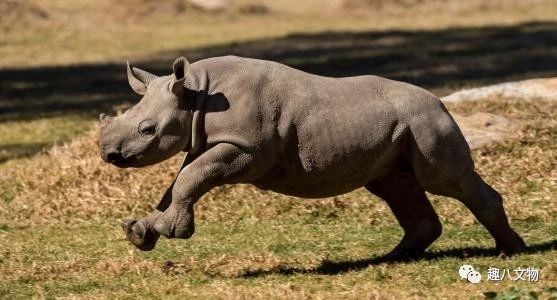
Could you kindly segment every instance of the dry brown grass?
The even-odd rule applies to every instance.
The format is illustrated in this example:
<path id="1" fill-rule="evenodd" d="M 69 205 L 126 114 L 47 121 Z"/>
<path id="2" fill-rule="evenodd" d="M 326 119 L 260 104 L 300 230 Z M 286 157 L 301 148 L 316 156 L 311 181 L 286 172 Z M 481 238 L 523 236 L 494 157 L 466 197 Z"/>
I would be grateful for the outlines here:
<path id="1" fill-rule="evenodd" d="M 347 10 L 363 10 L 361 9 L 376 10 L 399 11 L 411 9 L 417 13 L 424 12 L 435 12 L 442 9 L 451 13 L 457 13 L 476 12 L 479 10 L 494 10 L 509 6 L 528 7 L 544 4 L 543 0 L 530 0 L 518 2 L 510 0 L 493 0 L 489 1 L 475 0 L 469 0 L 465 2 L 453 0 L 336 0 L 338 6 Z"/>
<path id="2" fill-rule="evenodd" d="M 11 186 L 18 187 L 21 191 L 9 204 L 9 209 L 5 209 L 6 217 L 18 223 L 50 223 L 58 221 L 66 223 L 100 220 L 105 218 L 144 214 L 160 197 L 173 178 L 181 159 L 180 155 L 158 165 L 142 169 L 118 169 L 102 162 L 98 154 L 97 131 L 93 130 L 89 135 L 79 138 L 71 143 L 51 149 L 48 153 L 39 155 L 20 165 L 9 169 L 3 174 L 1 180 L 7 190 Z M 359 192 L 345 198 L 340 202 L 338 196 L 324 201 L 312 201 L 300 202 L 274 193 L 261 191 L 247 185 L 217 187 L 197 205 L 200 219 L 216 221 L 234 218 L 240 219 L 255 212 L 255 218 L 271 218 L 278 215 L 304 213 L 318 207 L 329 207 L 332 212 L 339 209 L 358 211 L 368 195 Z M 372 214 L 378 214 L 377 209 Z"/>
<path id="3" fill-rule="evenodd" d="M 8 32 L 15 28 L 25 26 L 39 26 L 44 24 L 49 18 L 48 13 L 38 5 L 29 1 L 3 0 L 5 1 L 0 2 L 0 12 L 3 16 L 0 20 L 0 30 L 4 32 Z"/>
<path id="4" fill-rule="evenodd" d="M 198 227 L 196 235 L 189 241 L 161 239 L 155 250 L 147 253 L 137 251 L 123 239 L 117 220 L 126 217 L 138 217 L 148 212 L 171 181 L 181 158 L 176 157 L 159 165 L 139 170 L 120 170 L 103 163 L 98 156 L 96 131 L 31 158 L 9 161 L 0 171 L 0 298 L 47 298 L 92 299 L 138 298 L 287 299 L 441 298 L 445 299 L 480 298 L 485 291 L 509 292 L 506 299 L 539 295 L 543 298 L 557 297 L 556 225 L 557 215 L 557 121 L 555 104 L 548 102 L 523 103 L 512 99 L 494 99 L 488 102 L 451 105 L 450 110 L 461 113 L 488 111 L 521 120 L 525 126 L 512 139 L 476 150 L 473 154 L 479 171 L 503 194 L 510 220 L 529 245 L 528 253 L 510 258 L 483 256 L 492 244 L 492 240 L 462 205 L 441 197 L 431 197 L 444 225 L 444 233 L 429 251 L 429 258 L 415 262 L 389 265 L 374 261 L 398 242 L 401 231 L 387 206 L 364 190 L 322 200 L 302 200 L 256 189 L 246 184 L 216 188 L 196 205 Z M 170 49 L 179 49 L 285 35 L 290 33 L 332 30 L 377 31 L 389 29 L 413 30 L 465 26 L 508 24 L 556 19 L 557 2 L 549 0 L 448 1 L 434 0 L 412 1 L 352 0 L 361 3 L 353 7 L 340 7 L 345 0 L 300 0 L 260 1 L 269 7 L 269 13 L 262 15 L 247 14 L 238 10 L 217 14 L 201 14 L 166 3 L 160 6 L 146 5 L 130 11 L 132 3 L 156 3 L 149 0 L 101 1 L 21 0 L 12 15 L 4 14 L 0 24 L 8 23 L 0 34 L 0 68 L 129 59 Z M 471 263 L 484 271 L 490 266 L 513 268 L 530 266 L 542 269 L 540 283 L 514 282 L 468 284 L 458 279 L 455 271 L 461 263 Z M 28 142 L 20 134 L 28 131 L 30 143 L 53 132 L 35 130 L 44 123 L 40 119 L 34 128 L 25 122 L 3 123 L 5 143 Z M 32 12 L 36 9 L 46 14 L 46 19 Z M 239 0 L 239 5 L 255 1 Z"/>
<path id="5" fill-rule="evenodd" d="M 521 131 L 511 139 L 473 151 L 479 172 L 503 194 L 507 211 L 515 228 L 522 234 L 531 248 L 528 253 L 508 259 L 474 254 L 474 247 L 490 247 L 492 241 L 462 205 L 441 197 L 431 197 L 445 227 L 444 235 L 432 246 L 432 258 L 415 262 L 390 265 L 373 261 L 369 256 L 384 253 L 400 239 L 400 230 L 387 206 L 363 190 L 323 200 L 302 200 L 256 189 L 248 185 L 223 186 L 212 191 L 196 205 L 198 227 L 196 235 L 189 241 L 162 239 L 154 251 L 147 253 L 138 252 L 124 240 L 117 224 L 119 218 L 146 214 L 171 181 L 180 162 L 179 156 L 161 164 L 143 169 L 121 170 L 102 162 L 98 155 L 96 128 L 87 135 L 42 154 L 11 164 L 0 173 L 0 190 L 4 201 L 0 201 L 0 268 L 0 298 L 22 297 L 88 299 L 184 297 L 226 299 L 296 299 L 429 298 L 434 295 L 440 298 L 482 297 L 484 292 L 493 291 L 514 297 L 524 297 L 534 294 L 549 298 L 557 292 L 552 288 L 557 282 L 557 270 L 554 252 L 557 214 L 557 131 L 556 102 L 526 102 L 510 99 L 494 99 L 487 102 L 451 104 L 450 110 L 464 115 L 479 111 L 501 114 L 524 123 Z M 505 281 L 500 283 L 484 282 L 476 286 L 457 279 L 456 270 L 464 262 L 481 268 L 483 275 L 489 266 L 512 268 L 529 266 L 540 268 L 542 276 L 539 283 Z"/>
<path id="6" fill-rule="evenodd" d="M 177 1 L 165 1 L 137 0 L 115 1 L 110 0 L 86 1 L 51 0 L 47 1 L 27 0 L 11 8 L 18 22 L 5 21 L 11 28 L 0 33 L 0 68 L 46 65 L 132 59 L 167 50 L 184 49 L 249 40 L 282 36 L 290 33 L 352 30 L 356 31 L 397 29 L 404 30 L 435 29 L 459 26 L 476 26 L 514 24 L 525 22 L 556 20 L 557 2 L 550 0 L 536 0 L 514 1 L 510 0 L 488 1 L 475 0 L 466 2 L 455 0 L 447 1 L 425 0 L 409 6 L 403 1 L 371 1 L 383 3 L 380 10 L 368 5 L 344 8 L 340 0 L 311 0 L 305 1 L 287 0 L 273 1 L 237 0 L 237 8 L 223 13 L 203 13 L 177 5 Z M 244 8 L 261 2 L 269 11 L 264 14 L 251 14 Z M 39 11 L 47 17 L 43 18 L 35 17 L 33 11 Z"/>
<path id="7" fill-rule="evenodd" d="M 525 220 L 532 218 L 537 218 L 547 222 L 553 222 L 557 214 L 557 206 L 555 202 L 557 195 L 557 103 L 538 101 L 531 98 L 528 102 L 510 99 L 495 99 L 499 101 L 484 101 L 450 105 L 448 109 L 465 114 L 481 111 L 500 114 L 512 119 L 518 120 L 526 125 L 515 137 L 503 143 L 495 143 L 474 152 L 474 158 L 479 172 L 501 192 L 506 201 L 505 205 L 515 218 Z"/>

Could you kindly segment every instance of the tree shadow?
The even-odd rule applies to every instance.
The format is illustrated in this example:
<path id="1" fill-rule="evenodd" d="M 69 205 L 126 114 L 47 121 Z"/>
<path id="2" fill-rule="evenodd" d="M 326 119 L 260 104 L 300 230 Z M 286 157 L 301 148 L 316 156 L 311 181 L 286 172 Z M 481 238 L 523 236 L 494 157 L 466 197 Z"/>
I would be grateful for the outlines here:
<path id="1" fill-rule="evenodd" d="M 15 143 L 13 144 L 0 145 L 0 164 L 9 160 L 23 158 L 32 156 L 40 152 L 48 147 L 50 143 Z"/>
<path id="2" fill-rule="evenodd" d="M 358 260 L 336 261 L 324 260 L 317 266 L 313 268 L 302 268 L 290 266 L 279 266 L 273 269 L 267 270 L 248 270 L 239 276 L 241 277 L 261 277 L 271 275 L 317 274 L 322 275 L 336 275 L 351 271 L 356 271 L 364 269 L 370 266 L 382 264 L 394 264 L 404 262 L 417 261 L 426 261 L 437 260 L 447 258 L 451 258 L 466 259 L 474 257 L 494 257 L 498 255 L 496 249 L 492 248 L 466 247 L 464 248 L 458 248 L 443 250 L 432 252 L 426 252 L 422 257 L 413 260 L 394 262 L 387 259 L 383 256 L 379 256 Z M 526 250 L 520 254 L 530 254 L 557 250 L 557 239 L 527 246 Z"/>
<path id="3" fill-rule="evenodd" d="M 557 22 L 537 22 L 506 26 L 471 27 L 416 31 L 402 30 L 355 32 L 330 32 L 311 34 L 297 34 L 279 38 L 265 39 L 198 49 L 179 49 L 157 53 L 133 63 L 157 74 L 170 74 L 172 59 L 183 54 L 193 61 L 208 57 L 230 54 L 273 60 L 316 74 L 330 76 L 348 76 L 372 74 L 409 82 L 430 89 L 440 94 L 461 86 L 483 84 L 526 78 L 557 75 Z M 127 84 L 124 61 L 117 63 L 79 64 L 81 65 L 0 70 L 0 122 L 13 119 L 33 119 L 73 112 L 96 114 L 110 109 L 115 105 L 136 100 L 138 96 L 133 94 Z"/>

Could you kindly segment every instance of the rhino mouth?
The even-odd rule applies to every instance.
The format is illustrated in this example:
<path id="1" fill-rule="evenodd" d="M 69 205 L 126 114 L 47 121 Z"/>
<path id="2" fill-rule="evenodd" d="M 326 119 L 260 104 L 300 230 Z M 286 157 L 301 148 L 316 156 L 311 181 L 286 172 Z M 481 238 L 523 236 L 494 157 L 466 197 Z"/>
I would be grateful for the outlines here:
<path id="1" fill-rule="evenodd" d="M 115 161 L 110 162 L 115 166 L 116 166 L 120 168 L 124 168 L 133 166 L 134 163 L 138 160 L 138 156 L 136 155 L 130 155 Z"/>

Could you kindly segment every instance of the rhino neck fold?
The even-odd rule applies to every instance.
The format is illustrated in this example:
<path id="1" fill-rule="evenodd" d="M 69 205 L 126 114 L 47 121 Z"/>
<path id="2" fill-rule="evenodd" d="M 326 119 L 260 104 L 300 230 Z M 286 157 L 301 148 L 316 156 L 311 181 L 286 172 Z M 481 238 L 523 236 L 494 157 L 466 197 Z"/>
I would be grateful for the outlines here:
<path id="1" fill-rule="evenodd" d="M 191 98 L 196 100 L 191 107 L 191 110 L 193 115 L 192 119 L 190 139 L 189 138 L 188 146 L 183 150 L 194 156 L 202 152 L 204 144 L 204 122 L 205 106 L 208 94 L 209 86 L 208 74 L 205 73 L 197 76 L 190 74 L 190 80 L 186 80 L 184 84 L 187 91 L 191 92 Z"/>

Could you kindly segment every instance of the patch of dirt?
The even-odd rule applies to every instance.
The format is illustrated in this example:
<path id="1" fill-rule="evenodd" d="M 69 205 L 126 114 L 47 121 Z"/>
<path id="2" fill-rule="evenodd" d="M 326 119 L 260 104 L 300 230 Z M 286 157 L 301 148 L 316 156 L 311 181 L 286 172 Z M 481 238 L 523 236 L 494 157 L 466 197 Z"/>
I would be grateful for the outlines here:
<path id="1" fill-rule="evenodd" d="M 242 14 L 266 14 L 271 11 L 268 6 L 261 2 L 245 2 L 239 3 L 233 0 L 172 0 L 168 1 L 148 0 L 122 0 L 111 3 L 121 15 L 128 17 L 143 17 L 157 13 L 175 15 L 190 11 L 209 13 L 234 12 L 238 12 Z"/>
<path id="2" fill-rule="evenodd" d="M 521 124 L 517 121 L 498 115 L 492 113 L 482 112 L 478 112 L 468 116 L 456 114 L 452 114 L 464 135 L 471 149 L 476 149 L 493 142 L 500 141 L 512 135 L 516 135 L 521 128 Z"/>
<path id="3" fill-rule="evenodd" d="M 484 87 L 462 90 L 442 98 L 442 102 L 449 103 L 492 101 L 523 101 L 527 102 L 543 100 L 544 101 L 557 101 L 557 78 L 549 78 L 547 79 L 536 79 L 498 84 Z M 471 148 L 475 149 L 494 142 L 517 135 L 522 126 L 518 120 L 510 119 L 496 114 L 479 111 L 472 112 L 467 112 L 466 116 L 455 113 L 451 113 L 459 125 L 463 133 Z"/>
<path id="4" fill-rule="evenodd" d="M 495 99 L 502 100 L 509 100 L 532 101 L 536 100 L 557 101 L 557 77 L 541 79 L 535 79 L 513 82 L 508 82 L 484 87 L 461 90 L 443 98 L 443 102 L 480 101 L 491 100 Z"/>
<path id="5" fill-rule="evenodd" d="M 191 5 L 195 7 L 206 11 L 210 11 L 213 12 L 226 10 L 230 6 L 232 1 L 230 0 L 187 0 L 186 2 Z"/>

